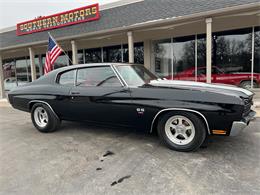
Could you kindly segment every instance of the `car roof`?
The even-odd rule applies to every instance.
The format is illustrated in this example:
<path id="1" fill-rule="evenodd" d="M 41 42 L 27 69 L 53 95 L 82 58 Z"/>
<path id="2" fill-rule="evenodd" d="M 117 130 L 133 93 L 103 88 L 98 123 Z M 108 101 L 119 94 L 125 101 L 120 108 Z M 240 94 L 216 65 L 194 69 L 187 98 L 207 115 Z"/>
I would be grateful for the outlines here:
<path id="1" fill-rule="evenodd" d="M 137 65 L 139 64 L 131 63 L 114 63 L 108 62 L 110 63 L 92 63 L 80 64 L 68 66 L 69 67 L 83 67 L 94 66 L 98 66 L 113 65 Z"/>
<path id="2" fill-rule="evenodd" d="M 89 64 L 84 64 L 72 65 L 59 68 L 54 70 L 50 72 L 46 75 L 43 77 L 41 77 L 33 82 L 32 83 L 32 84 L 43 83 L 53 83 L 55 80 L 58 74 L 62 73 L 63 72 L 75 69 L 89 67 L 109 66 L 112 65 L 116 66 L 129 65 L 140 65 L 142 64 L 126 63 L 87 63 Z"/>
<path id="3" fill-rule="evenodd" d="M 58 72 L 62 72 L 67 70 L 80 68 L 89 67 L 107 66 L 112 65 L 118 66 L 127 65 L 140 65 L 142 64 L 128 63 L 112 63 L 108 62 L 110 63 L 94 63 L 80 64 L 67 66 L 60 68 L 59 68 L 55 70 L 56 74 Z"/>

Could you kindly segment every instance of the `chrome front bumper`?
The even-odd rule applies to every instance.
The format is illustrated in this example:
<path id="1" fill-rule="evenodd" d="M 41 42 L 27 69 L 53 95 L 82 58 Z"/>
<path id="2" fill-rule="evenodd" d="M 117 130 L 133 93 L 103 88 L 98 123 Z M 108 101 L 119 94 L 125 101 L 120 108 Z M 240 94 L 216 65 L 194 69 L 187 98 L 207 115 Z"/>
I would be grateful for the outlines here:
<path id="1" fill-rule="evenodd" d="M 231 131 L 230 132 L 230 136 L 235 136 L 239 134 L 250 122 L 251 121 L 255 118 L 256 112 L 251 110 L 249 114 L 240 121 L 234 121 L 232 125 Z"/>

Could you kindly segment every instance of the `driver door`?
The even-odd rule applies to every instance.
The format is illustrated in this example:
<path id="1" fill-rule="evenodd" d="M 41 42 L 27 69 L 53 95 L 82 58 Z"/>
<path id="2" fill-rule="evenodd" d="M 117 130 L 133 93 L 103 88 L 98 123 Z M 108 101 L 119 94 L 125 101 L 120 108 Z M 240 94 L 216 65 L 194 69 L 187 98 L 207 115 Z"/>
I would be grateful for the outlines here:
<path id="1" fill-rule="evenodd" d="M 131 113 L 132 102 L 131 98 L 130 91 L 122 85 L 114 72 L 110 66 L 96 66 L 92 67 L 82 68 L 77 70 L 77 77 L 75 86 L 72 87 L 70 92 L 71 100 L 71 111 L 74 119 L 77 120 L 90 121 L 92 122 L 117 124 L 122 125 L 126 125 L 131 124 Z"/>

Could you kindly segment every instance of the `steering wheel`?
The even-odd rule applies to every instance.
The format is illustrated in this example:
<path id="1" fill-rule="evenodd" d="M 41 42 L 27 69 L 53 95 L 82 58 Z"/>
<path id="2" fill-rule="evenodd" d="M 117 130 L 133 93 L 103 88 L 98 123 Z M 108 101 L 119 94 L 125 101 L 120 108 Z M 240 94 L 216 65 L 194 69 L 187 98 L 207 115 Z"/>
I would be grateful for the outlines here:
<path id="1" fill-rule="evenodd" d="M 111 76 L 107 78 L 97 84 L 96 86 L 100 86 L 106 82 L 107 81 L 113 78 L 117 78 L 117 76 Z"/>

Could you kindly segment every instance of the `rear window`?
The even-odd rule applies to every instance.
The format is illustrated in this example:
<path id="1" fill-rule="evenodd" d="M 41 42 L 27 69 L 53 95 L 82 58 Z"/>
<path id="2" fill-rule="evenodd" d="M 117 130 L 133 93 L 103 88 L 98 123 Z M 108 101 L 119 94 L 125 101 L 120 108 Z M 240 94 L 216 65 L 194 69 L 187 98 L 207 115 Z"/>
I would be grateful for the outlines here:
<path id="1" fill-rule="evenodd" d="M 60 74 L 58 83 L 62 85 L 73 86 L 75 82 L 75 74 L 76 70 L 72 70 L 65 72 L 61 74 Z"/>

